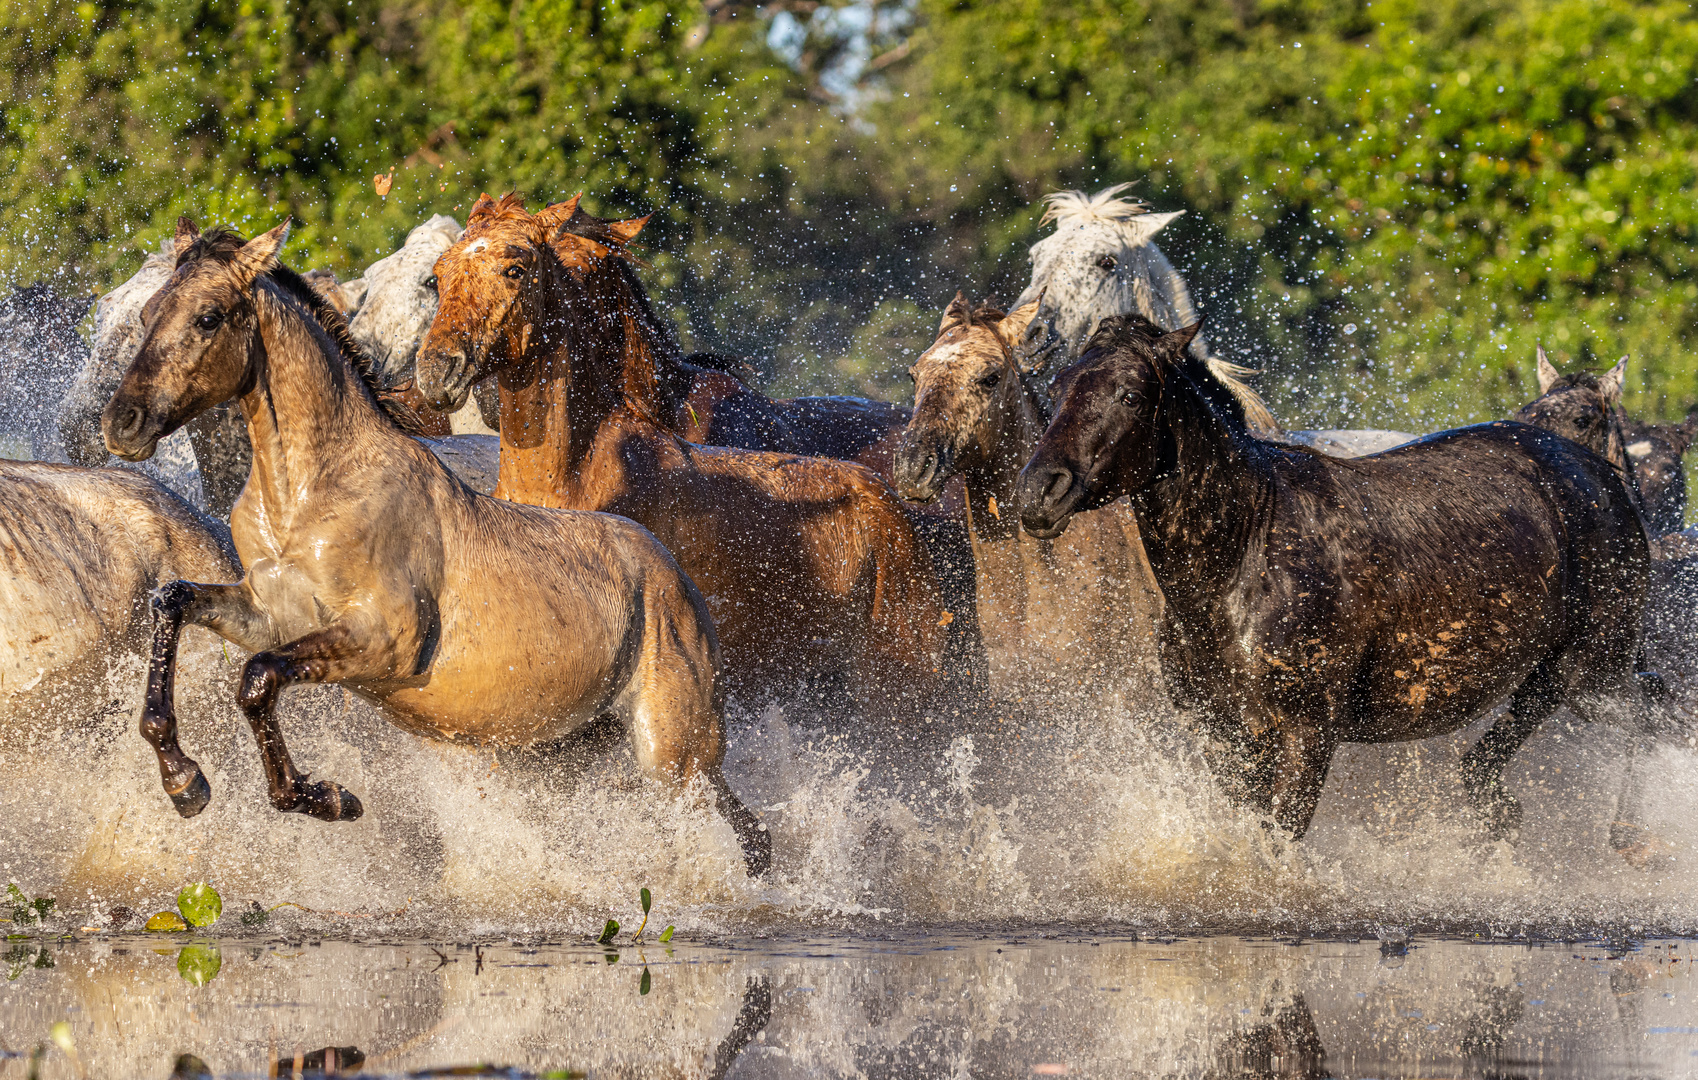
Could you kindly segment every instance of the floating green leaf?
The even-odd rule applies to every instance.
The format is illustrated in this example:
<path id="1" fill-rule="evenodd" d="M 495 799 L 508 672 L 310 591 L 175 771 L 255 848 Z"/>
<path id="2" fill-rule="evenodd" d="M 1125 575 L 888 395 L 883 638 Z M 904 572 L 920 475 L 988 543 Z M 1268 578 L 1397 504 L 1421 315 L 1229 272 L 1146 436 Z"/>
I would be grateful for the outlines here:
<path id="1" fill-rule="evenodd" d="M 215 923 L 222 913 L 222 901 L 218 892 L 205 882 L 199 882 L 183 888 L 177 896 L 177 905 L 187 923 L 195 927 L 206 927 Z"/>
<path id="2" fill-rule="evenodd" d="M 177 912 L 161 911 L 149 918 L 143 929 L 150 932 L 168 932 L 185 931 L 190 927 Z"/>
<path id="3" fill-rule="evenodd" d="M 41 922 L 48 918 L 56 904 L 55 899 L 48 897 L 37 897 L 31 901 L 14 882 L 7 885 L 7 897 L 12 906 L 11 921 L 16 925 L 27 925 Z"/>
<path id="4" fill-rule="evenodd" d="M 652 900 L 651 891 L 645 887 L 640 889 L 640 895 L 641 907 L 644 915 L 647 916 L 651 909 Z"/>
<path id="5" fill-rule="evenodd" d="M 649 969 L 645 966 L 642 972 L 639 984 L 639 995 L 644 996 L 650 993 L 651 987 L 651 977 Z"/>
<path id="6" fill-rule="evenodd" d="M 215 946 L 195 944 L 184 946 L 179 952 L 177 958 L 177 967 L 180 976 L 196 986 L 203 986 L 212 981 L 219 974 L 222 964 L 221 950 Z"/>
<path id="7" fill-rule="evenodd" d="M 605 945 L 611 944 L 614 938 L 619 931 L 620 925 L 616 920 L 608 919 L 601 934 L 596 940 L 598 944 Z"/>
<path id="8" fill-rule="evenodd" d="M 669 924 L 659 936 L 659 941 L 664 944 L 670 942 L 675 932 L 675 927 Z"/>

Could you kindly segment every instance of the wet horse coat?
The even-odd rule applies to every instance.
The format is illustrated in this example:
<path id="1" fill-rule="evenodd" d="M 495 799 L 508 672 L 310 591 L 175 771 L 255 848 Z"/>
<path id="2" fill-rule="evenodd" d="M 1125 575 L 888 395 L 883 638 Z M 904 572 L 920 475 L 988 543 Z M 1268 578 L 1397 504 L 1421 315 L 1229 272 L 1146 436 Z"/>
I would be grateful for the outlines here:
<path id="1" fill-rule="evenodd" d="M 130 460 L 145 458 L 163 436 L 212 404 L 238 395 L 254 449 L 254 474 L 235 506 L 231 529 L 248 574 L 234 586 L 173 582 L 158 594 L 155 650 L 141 732 L 156 747 L 166 790 L 186 817 L 203 809 L 211 795 L 200 769 L 179 747 L 172 698 L 176 637 L 184 620 L 207 627 L 255 653 L 244 669 L 240 698 L 261 750 L 274 806 L 331 821 L 359 817 L 360 802 L 334 782 L 312 781 L 294 768 L 274 713 L 278 693 L 293 682 L 337 682 L 372 702 L 403 728 L 433 737 L 509 745 L 549 742 L 607 715 L 626 723 L 638 762 L 651 776 L 679 788 L 696 775 L 707 779 L 756 873 L 768 863 L 770 842 L 724 781 L 718 645 L 702 597 L 652 535 L 625 518 L 514 505 L 472 492 L 380 409 L 368 365 L 339 314 L 276 261 L 286 225 L 245 244 L 225 234 L 201 238 L 185 218 L 178 233 L 178 268 L 159 296 L 141 348 L 103 416 L 111 451 Z"/>
<path id="2" fill-rule="evenodd" d="M 1185 350 L 1196 328 L 1166 333 L 1136 315 L 1105 321 L 1080 360 L 1057 379 L 1058 410 L 1020 479 L 1021 521 L 1038 536 L 1057 536 L 1074 513 L 1129 494 L 1153 570 L 1167 602 L 1161 637 L 1163 670 L 1178 702 L 1196 707 L 1220 742 L 1210 761 L 1223 785 L 1299 836 L 1308 828 L 1336 745 L 1424 738 L 1460 728 L 1508 697 L 1512 708 L 1464 758 L 1464 782 L 1500 836 L 1514 831 L 1520 808 L 1502 788 L 1500 770 L 1521 743 L 1562 702 L 1587 719 L 1614 720 L 1645 731 L 1650 723 L 1634 672 L 1649 565 L 1647 543 L 1625 483 L 1607 463 L 1569 441 L 1521 424 L 1498 423 L 1444 432 L 1375 456 L 1343 461 L 1254 439 L 1236 403 Z"/>
<path id="3" fill-rule="evenodd" d="M 916 715 L 942 687 L 943 616 L 929 559 L 895 497 L 871 470 L 849 462 L 690 445 L 670 429 L 676 407 L 656 354 L 676 347 L 659 335 L 623 250 L 645 221 L 605 222 L 579 211 L 576 198 L 529 215 L 515 196 L 484 198 L 473 208 L 465 237 L 436 265 L 442 304 L 418 361 L 419 388 L 436 407 L 459 408 L 472 383 L 494 371 L 500 378 L 502 455 L 498 496 L 536 505 L 602 510 L 628 516 L 653 530 L 706 595 L 727 654 L 727 678 L 751 697 L 801 700 L 815 696 L 814 681 L 846 676 L 860 702 L 877 716 Z"/>

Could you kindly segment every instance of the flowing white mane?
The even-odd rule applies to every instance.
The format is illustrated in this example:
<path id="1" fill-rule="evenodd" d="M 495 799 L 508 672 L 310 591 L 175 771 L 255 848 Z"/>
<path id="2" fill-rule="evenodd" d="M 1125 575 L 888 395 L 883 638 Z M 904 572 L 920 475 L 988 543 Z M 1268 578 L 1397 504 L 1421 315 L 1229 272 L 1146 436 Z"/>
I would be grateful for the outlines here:
<path id="1" fill-rule="evenodd" d="M 1040 221 L 1040 225 L 1055 222 L 1058 228 L 1092 223 L 1119 224 L 1150 212 L 1148 204 L 1136 199 L 1118 197 L 1120 192 L 1131 186 L 1131 182 L 1122 182 L 1091 195 L 1079 189 L 1053 192 L 1042 197 L 1047 209 Z"/>

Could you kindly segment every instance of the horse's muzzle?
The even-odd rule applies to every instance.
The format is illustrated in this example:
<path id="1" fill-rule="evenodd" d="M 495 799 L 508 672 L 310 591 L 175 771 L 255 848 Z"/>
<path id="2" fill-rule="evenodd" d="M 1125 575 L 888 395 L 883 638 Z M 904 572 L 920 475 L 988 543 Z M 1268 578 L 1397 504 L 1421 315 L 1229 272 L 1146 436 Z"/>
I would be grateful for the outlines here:
<path id="1" fill-rule="evenodd" d="M 162 425 L 150 416 L 141 404 L 115 397 L 103 411 L 102 428 L 108 452 L 126 461 L 143 461 L 152 457 L 162 433 Z"/>
<path id="2" fill-rule="evenodd" d="M 464 404 L 477 377 L 477 367 L 465 349 L 450 350 L 431 348 L 420 348 L 415 367 L 415 385 L 429 407 L 438 411 L 451 412 L 458 411 Z"/>
<path id="3" fill-rule="evenodd" d="M 1042 463 L 1034 460 L 1020 474 L 1016 489 L 1022 525 L 1029 534 L 1039 539 L 1052 539 L 1061 535 L 1066 529 L 1071 516 L 1084 493 L 1083 485 L 1072 471 L 1064 466 Z"/>
<path id="4" fill-rule="evenodd" d="M 937 499 L 944 485 L 953 474 L 953 448 L 945 441 L 926 442 L 904 438 L 897 448 L 892 461 L 892 478 L 899 494 L 908 502 L 929 503 Z"/>

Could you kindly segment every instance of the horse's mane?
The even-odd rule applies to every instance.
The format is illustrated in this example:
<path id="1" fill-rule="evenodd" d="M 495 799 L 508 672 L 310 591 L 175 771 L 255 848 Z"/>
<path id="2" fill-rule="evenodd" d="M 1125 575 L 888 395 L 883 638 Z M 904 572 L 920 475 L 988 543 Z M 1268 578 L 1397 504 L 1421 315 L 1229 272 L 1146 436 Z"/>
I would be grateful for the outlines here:
<path id="1" fill-rule="evenodd" d="M 416 436 L 422 433 L 422 426 L 414 410 L 381 384 L 379 365 L 353 337 L 347 319 L 299 273 L 279 263 L 265 275 L 306 308 L 340 351 L 383 416 L 405 433 Z M 247 241 L 229 230 L 215 229 L 202 234 L 176 260 L 178 268 L 206 258 L 227 265 L 235 260 L 236 254 Z"/>
<path id="2" fill-rule="evenodd" d="M 965 298 L 962 292 L 958 292 L 946 309 L 944 317 L 945 323 L 953 317 L 965 328 L 990 327 L 1006 318 L 1007 313 L 992 301 L 986 300 L 976 304 Z"/>
<path id="3" fill-rule="evenodd" d="M 1133 184 L 1124 181 L 1091 195 L 1081 190 L 1068 190 L 1052 192 L 1042 198 L 1047 207 L 1039 225 L 1056 222 L 1059 228 L 1095 222 L 1117 225 L 1150 212 L 1148 204 L 1136 199 L 1118 197 L 1121 192 Z"/>
<path id="4" fill-rule="evenodd" d="M 1195 388 L 1214 414 L 1236 434 L 1257 441 L 1264 439 L 1258 428 L 1256 409 L 1266 414 L 1266 407 L 1259 395 L 1235 376 L 1248 370 L 1223 361 L 1198 359 L 1186 350 L 1170 364 L 1172 370 L 1180 374 Z M 1104 319 L 1086 349 L 1104 345 L 1153 357 L 1153 344 L 1165 331 L 1142 315 L 1131 313 Z M 1228 370 L 1224 374 L 1217 366 Z"/>

